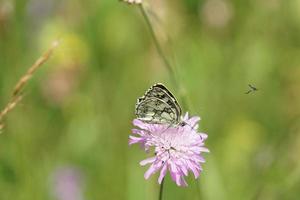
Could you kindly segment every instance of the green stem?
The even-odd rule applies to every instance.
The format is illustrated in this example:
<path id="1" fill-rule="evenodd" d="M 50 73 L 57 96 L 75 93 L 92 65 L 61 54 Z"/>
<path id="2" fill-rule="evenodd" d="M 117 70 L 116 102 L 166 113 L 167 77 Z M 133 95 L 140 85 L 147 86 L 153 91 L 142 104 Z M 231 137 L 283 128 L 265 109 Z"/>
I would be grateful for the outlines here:
<path id="1" fill-rule="evenodd" d="M 172 67 L 163 50 L 160 44 L 154 31 L 153 25 L 152 25 L 147 13 L 144 7 L 143 8 L 143 4 L 140 4 L 139 6 L 142 14 L 150 31 L 151 36 L 154 42 L 156 48 L 159 55 L 163 61 L 169 73 L 171 80 L 177 91 L 179 91 L 180 97 L 179 97 L 182 103 L 183 107 L 184 108 L 188 110 L 189 107 L 188 106 L 187 100 L 183 94 L 181 92 L 182 88 L 180 86 L 179 81 L 177 81 L 175 70 Z"/>
<path id="2" fill-rule="evenodd" d="M 176 87 L 178 89 L 179 84 L 177 83 L 176 78 L 175 72 L 166 56 L 165 55 L 162 49 L 162 48 L 159 43 L 156 35 L 154 31 L 154 29 L 151 23 L 146 11 L 143 6 L 143 4 L 140 4 L 139 6 L 142 14 L 150 31 L 151 36 L 154 42 L 156 48 L 159 55 L 162 59 L 165 65 L 171 76 L 172 81 L 173 83 Z"/>
<path id="3" fill-rule="evenodd" d="M 164 179 L 163 179 L 160 185 L 159 198 L 159 200 L 162 200 L 163 193 Z"/>

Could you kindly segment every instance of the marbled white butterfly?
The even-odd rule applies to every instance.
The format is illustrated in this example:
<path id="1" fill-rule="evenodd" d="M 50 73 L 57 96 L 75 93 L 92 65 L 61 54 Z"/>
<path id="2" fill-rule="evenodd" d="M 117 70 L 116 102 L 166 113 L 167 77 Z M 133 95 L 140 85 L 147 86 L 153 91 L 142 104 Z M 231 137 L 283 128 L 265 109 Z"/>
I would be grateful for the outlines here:
<path id="1" fill-rule="evenodd" d="M 158 83 L 149 88 L 144 95 L 138 99 L 136 104 L 135 113 L 138 119 L 148 123 L 155 124 L 163 124 L 176 125 L 181 124 L 181 108 L 178 103 L 176 99 L 168 89 L 161 83 Z"/>

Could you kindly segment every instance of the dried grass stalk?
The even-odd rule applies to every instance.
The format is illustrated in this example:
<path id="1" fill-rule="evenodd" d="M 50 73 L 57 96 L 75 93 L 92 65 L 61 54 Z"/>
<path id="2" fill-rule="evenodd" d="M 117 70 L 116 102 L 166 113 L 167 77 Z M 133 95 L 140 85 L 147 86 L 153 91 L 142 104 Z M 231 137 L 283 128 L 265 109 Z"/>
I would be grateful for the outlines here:
<path id="1" fill-rule="evenodd" d="M 3 121 L 5 116 L 16 107 L 17 104 L 21 101 L 23 96 L 22 97 L 21 93 L 23 89 L 36 71 L 39 68 L 49 59 L 53 52 L 56 47 L 58 46 L 59 42 L 55 41 L 49 49 L 40 57 L 37 60 L 28 70 L 19 80 L 13 90 L 10 100 L 4 108 L 0 113 L 0 134 L 1 132 L 1 131 L 4 127 Z"/>

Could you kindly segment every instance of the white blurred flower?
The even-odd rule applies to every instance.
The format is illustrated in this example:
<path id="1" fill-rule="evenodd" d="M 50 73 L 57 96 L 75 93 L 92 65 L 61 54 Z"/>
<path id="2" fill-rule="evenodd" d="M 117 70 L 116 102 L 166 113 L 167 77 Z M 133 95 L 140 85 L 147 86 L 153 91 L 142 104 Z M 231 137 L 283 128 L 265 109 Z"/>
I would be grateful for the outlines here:
<path id="1" fill-rule="evenodd" d="M 142 2 L 142 0 L 123 0 L 124 2 L 132 4 L 141 4 Z"/>
<path id="2" fill-rule="evenodd" d="M 233 16 L 233 10 L 230 2 L 226 0 L 207 0 L 200 11 L 201 15 L 200 16 L 208 26 L 215 28 L 222 28 L 226 27 Z"/>

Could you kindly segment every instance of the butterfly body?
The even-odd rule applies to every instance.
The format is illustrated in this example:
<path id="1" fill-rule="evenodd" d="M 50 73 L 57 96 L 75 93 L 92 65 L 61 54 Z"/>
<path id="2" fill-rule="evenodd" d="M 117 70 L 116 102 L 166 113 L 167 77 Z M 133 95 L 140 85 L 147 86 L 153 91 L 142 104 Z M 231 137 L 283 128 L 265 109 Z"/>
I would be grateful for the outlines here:
<path id="1" fill-rule="evenodd" d="M 162 124 L 177 125 L 181 123 L 181 108 L 173 94 L 161 83 L 157 83 L 150 87 L 142 97 L 138 98 L 136 105 L 135 113 L 138 119 L 145 122 L 153 124 Z"/>

